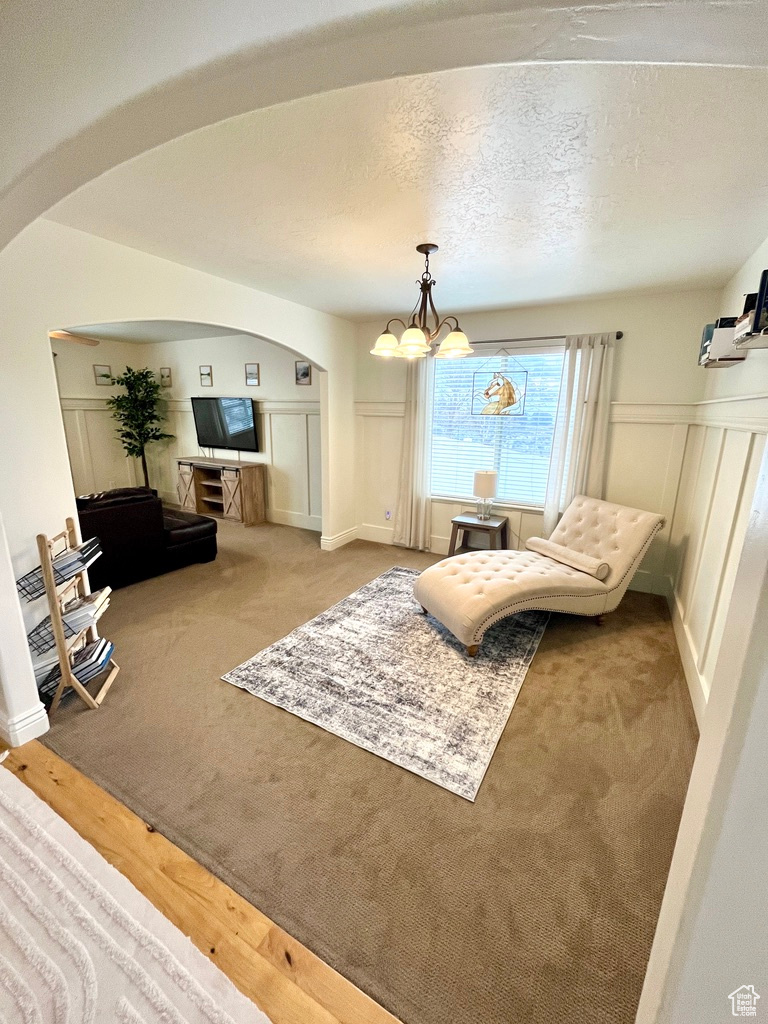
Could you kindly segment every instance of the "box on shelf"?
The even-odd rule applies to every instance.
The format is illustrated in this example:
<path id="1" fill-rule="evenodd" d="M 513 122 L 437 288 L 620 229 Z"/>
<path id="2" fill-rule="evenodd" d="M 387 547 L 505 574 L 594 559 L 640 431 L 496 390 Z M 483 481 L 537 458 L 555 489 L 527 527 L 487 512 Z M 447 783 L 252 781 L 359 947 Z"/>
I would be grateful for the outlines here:
<path id="1" fill-rule="evenodd" d="M 707 324 L 703 332 L 699 358 L 699 365 L 709 368 L 721 368 L 737 364 L 745 359 L 746 355 L 738 352 L 733 348 L 734 328 L 730 326 L 726 327 L 718 327 L 714 324 Z"/>

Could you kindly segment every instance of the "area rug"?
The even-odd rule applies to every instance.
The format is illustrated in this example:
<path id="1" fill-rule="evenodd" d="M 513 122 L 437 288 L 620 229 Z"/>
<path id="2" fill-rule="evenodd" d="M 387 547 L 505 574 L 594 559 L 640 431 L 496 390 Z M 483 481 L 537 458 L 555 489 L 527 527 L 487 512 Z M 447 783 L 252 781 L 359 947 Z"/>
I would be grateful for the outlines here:
<path id="1" fill-rule="evenodd" d="M 417 571 L 396 566 L 222 677 L 226 681 L 445 788 L 469 801 L 474 801 L 548 621 L 548 612 L 527 612 L 501 622 L 487 632 L 477 656 L 470 660 L 463 645 L 435 619 L 422 613 L 412 594 Z"/>
<path id="2" fill-rule="evenodd" d="M 26 786 L 5 769 L 0 769 L 0 1021 L 65 1024 L 269 1024 L 268 1018 L 235 989 L 229 979 L 210 962 L 119 873 Z"/>

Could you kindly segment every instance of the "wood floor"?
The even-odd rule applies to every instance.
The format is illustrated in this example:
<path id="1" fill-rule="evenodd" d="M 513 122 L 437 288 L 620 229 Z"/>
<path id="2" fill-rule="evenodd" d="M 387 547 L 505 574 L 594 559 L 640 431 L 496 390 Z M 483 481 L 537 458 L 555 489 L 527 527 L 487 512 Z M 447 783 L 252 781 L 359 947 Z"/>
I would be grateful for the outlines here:
<path id="1" fill-rule="evenodd" d="M 398 1024 L 397 1020 L 228 887 L 90 780 L 36 741 L 11 751 L 3 766 L 11 771 L 73 827 L 184 933 L 276 1024 Z"/>

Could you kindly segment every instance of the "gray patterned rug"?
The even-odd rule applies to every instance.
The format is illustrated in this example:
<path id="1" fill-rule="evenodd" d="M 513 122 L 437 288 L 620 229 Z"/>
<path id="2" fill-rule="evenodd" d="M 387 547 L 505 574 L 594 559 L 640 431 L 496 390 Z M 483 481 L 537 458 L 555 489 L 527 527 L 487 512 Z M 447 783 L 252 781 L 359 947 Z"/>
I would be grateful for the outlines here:
<path id="1" fill-rule="evenodd" d="M 436 619 L 422 614 L 412 592 L 417 571 L 396 566 L 222 677 L 226 681 L 437 784 L 466 799 L 474 800 L 548 621 L 548 612 L 525 612 L 498 623 L 487 632 L 477 657 L 470 660 L 463 646 Z"/>

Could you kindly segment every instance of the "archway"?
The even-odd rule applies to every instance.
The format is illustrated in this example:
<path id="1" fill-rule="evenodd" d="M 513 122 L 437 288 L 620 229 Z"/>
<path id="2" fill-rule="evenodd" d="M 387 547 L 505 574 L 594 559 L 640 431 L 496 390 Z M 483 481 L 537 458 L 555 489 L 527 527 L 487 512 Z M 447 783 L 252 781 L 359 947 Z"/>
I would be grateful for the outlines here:
<path id="1" fill-rule="evenodd" d="M 74 495 L 48 333 L 66 326 L 142 320 L 195 322 L 257 336 L 298 353 L 321 370 L 319 394 L 322 467 L 321 547 L 329 551 L 355 536 L 353 359 L 354 329 L 350 323 L 306 307 L 39 219 L 0 254 L 0 273 L 2 277 L 3 359 L 6 372 L 1 383 L 0 430 L 15 443 L 0 450 L 1 469 L 8 484 L 0 498 L 0 511 L 8 541 L 7 601 L 18 606 L 13 580 L 38 564 L 36 535 L 58 533 L 66 517 L 75 514 Z M 36 608 L 24 607 L 25 620 L 15 615 L 0 642 L 0 671 L 6 715 L 0 705 L 0 731 L 16 744 L 44 733 L 48 722 L 37 695 L 25 634 L 35 623 Z"/>
<path id="2" fill-rule="evenodd" d="M 190 398 L 222 395 L 255 402 L 257 452 L 212 451 L 207 454 L 259 463 L 265 466 L 267 517 L 271 521 L 322 532 L 322 439 L 320 426 L 327 389 L 320 387 L 325 368 L 309 362 L 307 379 L 296 383 L 296 364 L 306 362 L 304 351 L 228 325 L 172 320 L 136 320 L 72 326 L 51 333 L 65 430 L 76 493 L 88 493 L 142 482 L 134 459 L 126 458 L 114 431 L 114 423 L 104 400 L 111 393 L 103 387 L 127 365 L 149 367 L 160 377 L 165 417 L 163 429 L 174 438 L 147 449 L 152 484 L 166 503 L 177 502 L 176 459 L 201 455 Z M 200 365 L 211 366 L 212 374 L 205 382 L 199 380 Z M 246 364 L 255 370 L 255 377 L 246 378 Z M 102 367 L 106 376 L 98 377 L 95 367 Z"/>

